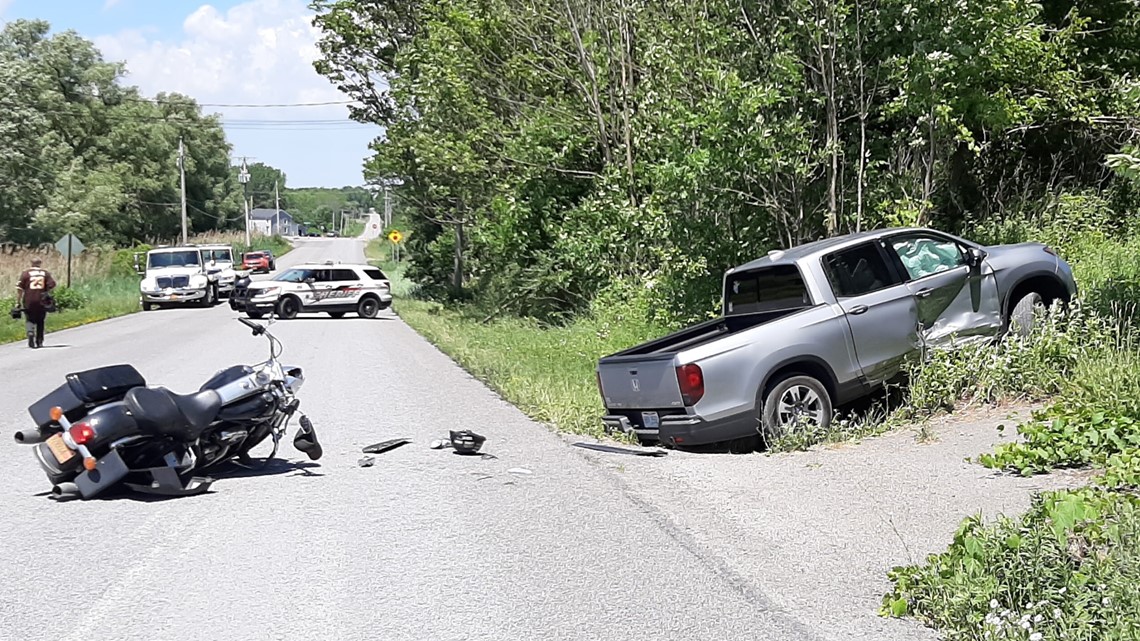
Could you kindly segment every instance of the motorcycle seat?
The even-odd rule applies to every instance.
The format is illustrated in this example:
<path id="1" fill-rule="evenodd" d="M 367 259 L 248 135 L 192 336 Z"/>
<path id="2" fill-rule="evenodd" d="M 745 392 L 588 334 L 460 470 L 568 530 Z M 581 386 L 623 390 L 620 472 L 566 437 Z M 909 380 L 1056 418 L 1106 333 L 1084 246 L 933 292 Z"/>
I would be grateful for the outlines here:
<path id="1" fill-rule="evenodd" d="M 201 433 L 218 415 L 222 406 L 222 399 L 216 391 L 210 390 L 192 394 L 180 395 L 160 387 L 156 388 L 139 387 L 129 390 L 123 400 L 141 429 L 187 441 L 195 440 Z"/>

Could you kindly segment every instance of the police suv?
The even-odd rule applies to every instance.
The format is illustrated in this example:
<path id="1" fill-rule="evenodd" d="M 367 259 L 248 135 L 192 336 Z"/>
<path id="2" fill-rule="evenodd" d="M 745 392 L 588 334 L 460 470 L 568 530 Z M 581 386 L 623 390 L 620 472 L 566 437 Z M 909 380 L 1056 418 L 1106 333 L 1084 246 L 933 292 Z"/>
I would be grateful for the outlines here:
<path id="1" fill-rule="evenodd" d="M 231 308 L 256 319 L 272 312 L 280 319 L 293 319 L 300 313 L 326 313 L 335 318 L 341 318 L 347 313 L 354 313 L 363 318 L 374 318 L 380 311 L 389 307 L 392 301 L 390 282 L 380 268 L 365 264 L 348 264 L 330 261 L 323 263 L 307 263 L 290 268 L 268 280 L 251 281 L 245 288 L 239 286 L 231 299 Z"/>

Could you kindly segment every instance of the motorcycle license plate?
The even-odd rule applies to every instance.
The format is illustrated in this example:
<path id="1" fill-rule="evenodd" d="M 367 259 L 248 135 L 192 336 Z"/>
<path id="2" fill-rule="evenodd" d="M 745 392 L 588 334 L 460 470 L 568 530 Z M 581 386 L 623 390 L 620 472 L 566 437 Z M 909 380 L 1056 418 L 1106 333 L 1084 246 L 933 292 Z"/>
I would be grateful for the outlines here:
<path id="1" fill-rule="evenodd" d="M 69 448 L 63 440 L 61 434 L 56 434 L 47 439 L 47 444 L 58 463 L 62 464 L 66 463 L 76 456 L 75 452 Z"/>
<path id="2" fill-rule="evenodd" d="M 642 416 L 643 426 L 647 429 L 659 429 L 659 416 L 657 412 L 642 412 Z"/>

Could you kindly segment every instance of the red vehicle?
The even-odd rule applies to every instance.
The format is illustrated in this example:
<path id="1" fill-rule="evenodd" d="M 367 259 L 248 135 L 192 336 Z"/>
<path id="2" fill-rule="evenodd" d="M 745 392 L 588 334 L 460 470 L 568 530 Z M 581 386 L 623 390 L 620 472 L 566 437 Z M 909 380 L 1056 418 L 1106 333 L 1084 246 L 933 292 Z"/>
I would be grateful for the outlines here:
<path id="1" fill-rule="evenodd" d="M 275 266 L 271 254 L 266 251 L 249 252 L 244 254 L 242 260 L 242 269 L 254 272 L 269 272 L 273 270 Z"/>

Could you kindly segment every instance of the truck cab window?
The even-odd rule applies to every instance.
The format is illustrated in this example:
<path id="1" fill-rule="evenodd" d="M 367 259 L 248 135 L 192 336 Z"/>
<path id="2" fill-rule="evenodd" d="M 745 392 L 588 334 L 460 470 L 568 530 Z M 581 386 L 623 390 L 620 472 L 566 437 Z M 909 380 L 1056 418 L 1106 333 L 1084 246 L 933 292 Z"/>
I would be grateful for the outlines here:
<path id="1" fill-rule="evenodd" d="M 871 242 L 834 253 L 824 258 L 824 266 L 830 283 L 837 297 L 846 298 L 864 295 L 898 284 L 878 247 Z"/>
<path id="2" fill-rule="evenodd" d="M 776 265 L 732 275 L 726 283 L 726 292 L 727 314 L 739 314 L 804 308 L 811 305 L 811 299 L 805 284 L 797 267 L 793 265 Z"/>

